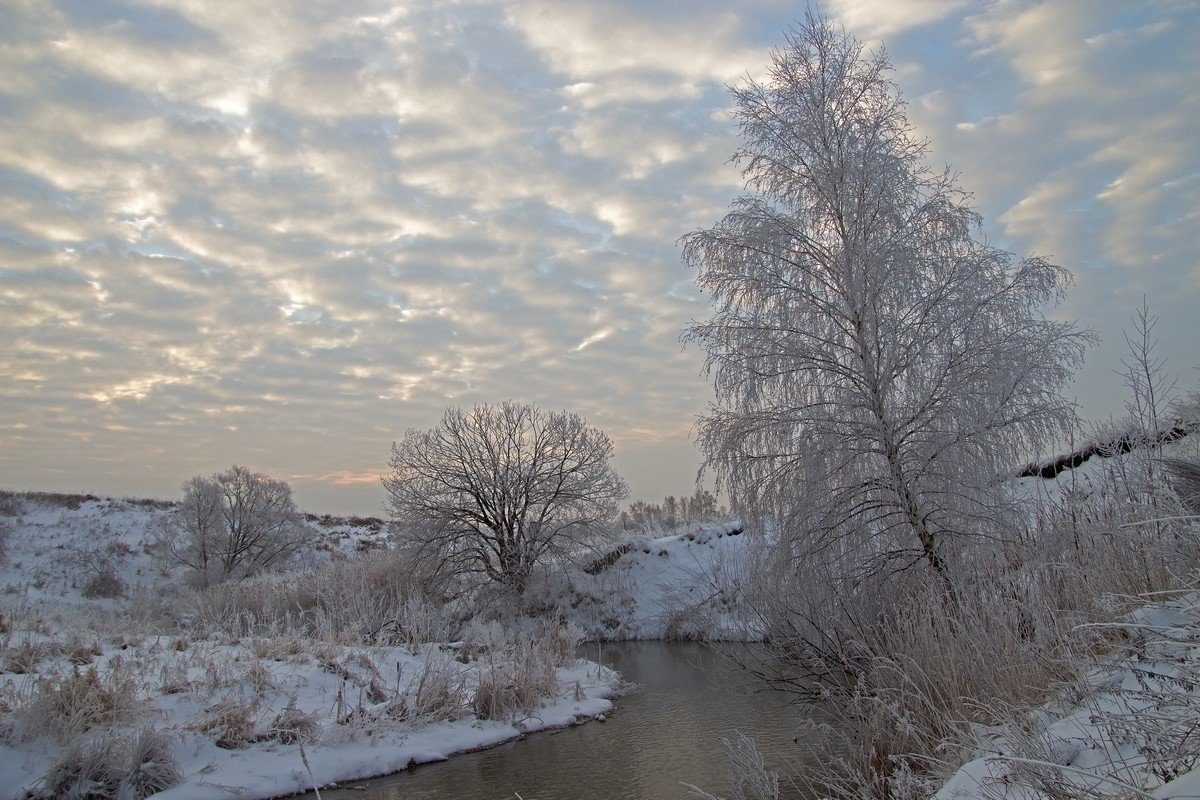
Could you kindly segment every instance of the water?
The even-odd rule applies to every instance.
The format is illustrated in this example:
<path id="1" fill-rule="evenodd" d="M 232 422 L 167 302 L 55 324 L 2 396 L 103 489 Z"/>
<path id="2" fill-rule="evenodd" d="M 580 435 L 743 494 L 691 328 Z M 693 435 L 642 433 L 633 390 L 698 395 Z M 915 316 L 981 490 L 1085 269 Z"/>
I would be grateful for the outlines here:
<path id="1" fill-rule="evenodd" d="M 395 775 L 356 783 L 364 789 L 322 791 L 325 800 L 454 798 L 462 800 L 576 800 L 673 800 L 691 796 L 682 782 L 693 783 L 717 795 L 728 795 L 726 777 L 728 764 L 718 743 L 719 736 L 734 738 L 736 729 L 754 738 L 770 769 L 786 773 L 785 759 L 799 754 L 793 741 L 796 713 L 785 706 L 787 697 L 777 692 L 750 693 L 746 675 L 717 668 L 717 656 L 704 645 L 681 642 L 633 642 L 603 645 L 603 660 L 642 688 L 619 698 L 609 719 L 559 731 L 540 733 L 481 752 L 457 755 L 445 762 L 423 765 Z M 596 659 L 595 644 L 587 646 L 587 658 Z M 784 798 L 800 797 L 784 785 Z"/>

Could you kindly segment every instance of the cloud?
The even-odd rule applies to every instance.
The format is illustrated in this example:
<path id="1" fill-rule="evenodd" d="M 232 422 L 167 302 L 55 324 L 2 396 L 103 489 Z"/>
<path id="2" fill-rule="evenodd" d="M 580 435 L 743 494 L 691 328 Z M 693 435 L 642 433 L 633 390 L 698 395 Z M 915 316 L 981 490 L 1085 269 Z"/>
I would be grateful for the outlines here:
<path id="1" fill-rule="evenodd" d="M 1010 250 L 1046 254 L 1073 271 L 1077 284 L 1056 314 L 1095 328 L 1103 338 L 1074 385 L 1086 416 L 1093 418 L 1121 413 L 1121 383 L 1112 373 L 1124 348 L 1121 331 L 1144 296 L 1164 321 L 1159 351 L 1173 371 L 1187 377 L 1196 360 L 1187 343 L 1197 335 L 1189 308 L 1197 298 L 1195 218 L 1200 214 L 1200 196 L 1193 176 L 1200 173 L 1200 154 L 1192 143 L 1200 122 L 1200 93 L 1192 77 L 1200 70 L 1200 4 L 1164 1 L 1138 5 L 1077 0 L 1034 3 L 1014 0 L 987 4 L 933 26 L 929 31 L 913 30 L 888 45 L 897 61 L 929 64 L 930 35 L 954 44 L 938 58 L 953 69 L 913 68 L 906 73 L 905 94 L 918 99 L 910 108 L 921 132 L 929 136 L 935 156 L 952 164 L 984 213 L 988 235 Z"/>
<path id="2" fill-rule="evenodd" d="M 912 28 L 919 28 L 943 19 L 955 13 L 968 4 L 966 0 L 908 0 L 904 3 L 893 0 L 828 0 L 829 12 L 857 36 L 864 39 L 890 36 Z"/>
<path id="3" fill-rule="evenodd" d="M 368 477 L 384 470 L 389 443 L 409 427 L 432 427 L 447 405 L 512 398 L 579 411 L 613 436 L 643 498 L 689 490 L 696 464 L 688 430 L 711 392 L 699 376 L 701 353 L 679 347 L 681 327 L 708 312 L 673 244 L 682 233 L 714 223 L 742 185 L 735 168 L 725 163 L 737 144 L 725 84 L 761 72 L 796 8 L 768 0 L 731 8 L 726 3 L 471 2 L 433 5 L 382 0 L 241 4 L 183 0 L 79 0 L 54 4 L 19 2 L 0 8 L 0 205 L 0 393 L 5 411 L 0 483 L 172 496 L 185 478 L 239 462 L 296 482 L 300 499 L 333 510 L 377 511 L 381 493 Z M 1114 314 L 1131 292 L 1196 299 L 1195 239 L 1199 166 L 1187 132 L 1196 130 L 1195 8 L 1178 2 L 1131 10 L 1114 3 L 870 3 L 846 1 L 828 8 L 862 36 L 887 36 L 917 123 L 980 199 L 992 233 L 1017 249 L 1048 250 L 1081 273 L 1076 313 Z"/>

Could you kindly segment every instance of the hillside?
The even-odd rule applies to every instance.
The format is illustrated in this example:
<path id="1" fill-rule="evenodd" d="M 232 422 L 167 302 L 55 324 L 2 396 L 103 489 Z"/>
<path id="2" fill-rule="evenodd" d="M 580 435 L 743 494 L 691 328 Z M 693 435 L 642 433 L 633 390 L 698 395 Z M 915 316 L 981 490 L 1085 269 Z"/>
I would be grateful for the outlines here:
<path id="1" fill-rule="evenodd" d="M 431 608 L 398 579 L 387 551 L 386 527 L 376 519 L 309 518 L 319 543 L 292 571 L 199 591 L 188 587 L 185 576 L 156 557 L 155 530 L 172 510 L 171 503 L 35 493 L 4 493 L 0 501 L 7 556 L 0 573 L 0 797 L 144 797 L 162 790 L 163 798 L 271 797 L 392 771 L 520 737 L 533 730 L 577 724 L 607 712 L 620 681 L 616 672 L 576 658 L 579 630 L 550 621 L 506 628 L 493 624 L 452 624 L 445 609 Z"/>

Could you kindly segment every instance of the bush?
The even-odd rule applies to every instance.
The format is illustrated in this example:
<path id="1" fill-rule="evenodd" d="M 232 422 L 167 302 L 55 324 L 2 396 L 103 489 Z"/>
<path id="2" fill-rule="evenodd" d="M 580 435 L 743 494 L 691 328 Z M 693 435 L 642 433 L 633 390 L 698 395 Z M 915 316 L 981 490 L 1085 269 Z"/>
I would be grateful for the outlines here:
<path id="1" fill-rule="evenodd" d="M 13 527 L 12 523 L 7 520 L 0 520 L 0 565 L 7 562 L 9 546 L 12 537 Z"/>
<path id="2" fill-rule="evenodd" d="M 102 673 L 94 665 L 40 678 L 34 685 L 32 694 L 17 712 L 19 738 L 28 740 L 47 734 L 62 742 L 70 742 L 97 727 L 123 724 L 134 720 L 145 709 L 145 702 L 139 692 L 136 680 L 118 660 Z"/>
<path id="3" fill-rule="evenodd" d="M 166 734 L 149 727 L 132 734 L 126 733 L 79 739 L 71 744 L 41 781 L 33 797 L 40 798 L 67 798 L 83 800 L 141 800 L 171 787 L 184 780 L 182 769 L 171 753 L 171 740 Z"/>

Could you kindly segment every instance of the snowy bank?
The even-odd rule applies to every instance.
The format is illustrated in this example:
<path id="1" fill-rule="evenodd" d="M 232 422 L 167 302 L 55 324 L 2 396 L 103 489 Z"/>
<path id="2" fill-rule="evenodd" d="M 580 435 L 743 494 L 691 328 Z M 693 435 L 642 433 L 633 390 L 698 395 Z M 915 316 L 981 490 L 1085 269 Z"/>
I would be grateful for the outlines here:
<path id="1" fill-rule="evenodd" d="M 109 747 L 113 731 L 133 736 L 148 725 L 167 736 L 172 756 L 182 770 L 182 782 L 158 796 L 165 798 L 272 797 L 348 780 L 384 774 L 465 751 L 489 747 L 533 731 L 577 724 L 609 711 L 620 680 L 616 672 L 560 653 L 531 637 L 484 642 L 402 647 L 350 647 L 291 639 L 259 637 L 227 643 L 171 637 L 112 642 L 63 641 L 25 631 L 17 645 L 6 647 L 0 681 L 7 744 L 0 747 L 0 797 L 20 798 L 28 791 L 58 797 L 54 773 L 78 785 L 130 765 L 100 765 L 92 779 L 80 763 L 91 741 Z"/>
<path id="2" fill-rule="evenodd" d="M 580 626 L 590 638 L 609 640 L 707 639 L 741 641 L 758 638 L 748 628 L 739 603 L 740 570 L 753 537 L 744 533 L 739 523 L 726 521 L 687 525 L 655 537 L 640 536 L 619 545 L 546 587 L 547 603 L 560 609 L 563 617 Z"/>
<path id="3" fill-rule="evenodd" d="M 1058 699 L 1016 724 L 982 733 L 978 757 L 961 767 L 934 796 L 934 800 L 961 800 L 965 798 L 1029 799 L 1036 798 L 1200 798 L 1200 595 L 1190 594 L 1179 599 L 1147 606 L 1104 628 L 1128 640 L 1117 654 L 1060 687 Z"/>
<path id="4" fill-rule="evenodd" d="M 621 680 L 614 671 L 574 658 L 581 632 L 553 621 L 519 620 L 512 624 L 457 624 L 458 641 L 447 641 L 446 614 L 414 597 L 387 554 L 354 555 L 385 546 L 386 531 L 378 520 L 309 519 L 321 540 L 306 569 L 195 593 L 154 554 L 155 525 L 172 510 L 169 503 L 44 495 L 1 495 L 0 523 L 6 531 L 7 557 L 0 574 L 0 798 L 73 796 L 195 798 L 267 798 L 380 775 L 508 741 L 531 732 L 581 723 L 609 711 Z"/>

